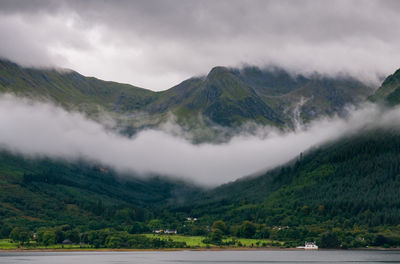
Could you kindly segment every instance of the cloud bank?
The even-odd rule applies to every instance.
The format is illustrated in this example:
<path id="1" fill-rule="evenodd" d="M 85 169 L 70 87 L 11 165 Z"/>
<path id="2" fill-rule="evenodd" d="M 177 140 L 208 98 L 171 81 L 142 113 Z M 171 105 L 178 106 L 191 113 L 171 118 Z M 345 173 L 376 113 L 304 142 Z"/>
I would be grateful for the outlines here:
<path id="1" fill-rule="evenodd" d="M 191 76 L 205 74 L 214 66 L 239 66 L 243 64 L 253 64 L 261 66 L 276 65 L 298 73 L 318 72 L 331 75 L 345 73 L 369 81 L 377 81 L 379 76 L 386 76 L 399 67 L 400 55 L 398 51 L 400 36 L 396 30 L 400 25 L 400 5 L 399 1 L 354 0 L 320 1 L 316 0 L 282 1 L 252 0 L 199 0 L 131 1 L 25 0 L 0 0 L 0 55 L 24 65 L 69 67 L 86 75 L 93 75 L 104 79 L 130 83 L 157 90 L 166 89 Z"/>
<path id="2" fill-rule="evenodd" d="M 260 128 L 260 133 L 264 137 L 244 135 L 235 137 L 225 144 L 206 144 L 194 145 L 178 136 L 173 136 L 162 131 L 150 130 L 140 132 L 135 138 L 128 138 L 108 131 L 101 125 L 93 121 L 88 120 L 82 115 L 78 113 L 70 113 L 51 104 L 38 103 L 8 95 L 1 95 L 0 100 L 0 146 L 8 150 L 31 157 L 44 156 L 61 159 L 72 160 L 83 158 L 110 166 L 121 172 L 134 172 L 143 175 L 150 173 L 165 175 L 191 180 L 201 184 L 214 185 L 226 182 L 282 164 L 292 159 L 309 148 L 354 132 L 369 126 L 393 124 L 400 124 L 400 109 L 383 113 L 374 105 L 368 105 L 358 110 L 351 110 L 347 119 L 336 118 L 319 120 L 291 132 L 283 133 L 270 128 Z"/>

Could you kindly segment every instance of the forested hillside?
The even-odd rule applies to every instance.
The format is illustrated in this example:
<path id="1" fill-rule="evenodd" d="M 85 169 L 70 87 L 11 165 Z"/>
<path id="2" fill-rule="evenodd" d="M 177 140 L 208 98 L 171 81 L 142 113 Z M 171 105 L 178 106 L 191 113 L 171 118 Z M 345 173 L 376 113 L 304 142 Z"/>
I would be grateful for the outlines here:
<path id="1" fill-rule="evenodd" d="M 391 227 L 396 229 L 400 219 L 400 198 L 398 194 L 400 189 L 400 132 L 387 130 L 368 131 L 358 135 L 348 137 L 301 155 L 298 159 L 291 164 L 278 168 L 259 177 L 243 179 L 224 185 L 203 194 L 195 201 L 177 210 L 187 210 L 192 214 L 212 220 L 221 219 L 233 226 L 247 220 L 254 223 L 263 224 L 269 227 L 286 227 L 277 233 L 275 238 L 291 240 L 299 239 L 299 241 L 316 237 L 316 234 L 334 230 L 342 236 L 357 236 L 356 232 L 367 233 L 388 232 L 389 236 L 393 236 Z M 398 243 L 400 238 L 393 239 Z"/>
<path id="2" fill-rule="evenodd" d="M 23 226 L 34 229 L 40 226 L 55 226 L 67 224 L 74 227 L 83 226 L 87 229 L 96 229 L 108 227 L 116 227 L 123 229 L 135 222 L 140 222 L 144 223 L 160 216 L 166 217 L 167 214 L 163 213 L 164 208 L 170 204 L 179 204 L 185 202 L 188 196 L 197 193 L 199 189 L 181 181 L 153 176 L 146 178 L 140 178 L 132 174 L 119 174 L 108 168 L 81 160 L 72 162 L 52 160 L 46 158 L 30 159 L 4 152 L 0 152 L 0 211 L 3 234 L 12 227 Z M 171 221 L 171 225 L 176 225 L 175 221 Z"/>
<path id="3" fill-rule="evenodd" d="M 83 232 L 102 230 L 111 236 L 114 231 L 104 231 L 106 227 L 119 232 L 125 231 L 133 234 L 150 232 L 155 228 L 166 228 L 177 229 L 180 234 L 207 235 L 210 226 L 218 220 L 223 220 L 225 227 L 224 234 L 241 237 L 267 238 L 283 241 L 293 246 L 302 244 L 304 240 L 321 239 L 323 235 L 332 234 L 347 247 L 356 247 L 364 245 L 400 245 L 400 199 L 398 193 L 400 186 L 400 133 L 389 130 L 374 130 L 347 137 L 301 155 L 294 162 L 257 177 L 240 179 L 213 189 L 205 191 L 185 183 L 159 178 L 142 179 L 118 175 L 107 168 L 82 162 L 70 163 L 46 159 L 30 160 L 2 152 L 0 167 L 1 191 L 0 195 L 1 233 L 4 238 L 16 227 L 28 227 L 33 231 L 42 226 L 49 228 L 61 227 L 67 224 L 69 229 Z M 185 220 L 189 216 L 200 219 L 194 223 Z"/>

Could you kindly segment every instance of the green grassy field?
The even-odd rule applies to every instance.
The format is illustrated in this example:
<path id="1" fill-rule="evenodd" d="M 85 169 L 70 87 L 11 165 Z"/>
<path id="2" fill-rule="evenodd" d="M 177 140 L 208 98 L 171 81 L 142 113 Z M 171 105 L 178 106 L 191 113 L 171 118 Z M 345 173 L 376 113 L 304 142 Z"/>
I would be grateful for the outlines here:
<path id="1" fill-rule="evenodd" d="M 17 243 L 13 243 L 8 239 L 0 239 L 0 249 L 14 249 L 18 247 L 18 244 Z"/>
<path id="2" fill-rule="evenodd" d="M 38 249 L 78 249 L 82 248 L 86 249 L 90 247 L 87 245 L 65 245 L 55 244 L 57 245 L 42 246 L 38 246 L 32 245 L 33 248 Z"/>
<path id="3" fill-rule="evenodd" d="M 30 243 L 25 245 L 21 246 L 21 248 L 42 249 L 74 249 L 85 248 L 89 248 L 89 246 L 87 245 L 63 245 L 59 244 L 46 246 L 38 245 L 37 246 L 36 241 L 30 241 Z M 16 249 L 19 248 L 19 244 L 17 243 L 11 242 L 11 240 L 9 239 L 0 239 L 0 250 Z"/>
<path id="4" fill-rule="evenodd" d="M 176 242 L 186 242 L 186 245 L 195 248 L 204 248 L 209 247 L 206 243 L 201 242 L 206 238 L 202 236 L 194 236 L 172 235 L 166 235 L 144 234 L 148 237 L 153 238 L 159 238 L 163 240 L 171 239 Z M 230 237 L 223 240 L 223 242 L 230 242 L 234 239 L 236 243 L 235 244 L 230 247 L 263 247 L 278 246 L 283 245 L 282 242 L 265 239 L 257 239 L 235 238 Z M 89 245 L 59 245 L 61 244 L 45 246 L 37 245 L 35 241 L 31 241 L 29 244 L 25 244 L 22 248 L 37 249 L 75 249 L 73 250 L 82 249 L 90 249 Z M 19 248 L 19 244 L 11 242 L 10 239 L 0 239 L 0 250 L 10 250 Z M 208 245 L 214 248 L 216 245 Z"/>
<path id="5" fill-rule="evenodd" d="M 206 247 L 207 245 L 202 242 L 206 237 L 200 236 L 194 236 L 172 235 L 162 235 L 150 234 L 146 234 L 146 236 L 154 238 L 157 237 L 161 239 L 166 239 L 164 240 L 171 239 L 177 242 L 186 242 L 187 245 L 191 247 Z M 230 237 L 223 240 L 223 242 L 230 242 L 234 239 L 236 242 L 234 246 L 238 246 L 240 243 L 244 247 L 256 247 L 279 246 L 284 244 L 282 242 L 265 239 L 256 239 L 238 238 L 234 238 Z"/>

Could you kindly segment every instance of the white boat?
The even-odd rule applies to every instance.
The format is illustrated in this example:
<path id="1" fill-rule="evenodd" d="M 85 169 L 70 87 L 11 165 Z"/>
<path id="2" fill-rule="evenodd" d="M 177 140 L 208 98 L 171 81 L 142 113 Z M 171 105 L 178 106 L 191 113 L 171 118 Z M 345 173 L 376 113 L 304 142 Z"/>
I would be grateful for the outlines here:
<path id="1" fill-rule="evenodd" d="M 318 247 L 315 242 L 305 242 L 305 246 L 300 246 L 296 248 L 302 249 L 309 250 L 317 250 L 318 248 Z"/>

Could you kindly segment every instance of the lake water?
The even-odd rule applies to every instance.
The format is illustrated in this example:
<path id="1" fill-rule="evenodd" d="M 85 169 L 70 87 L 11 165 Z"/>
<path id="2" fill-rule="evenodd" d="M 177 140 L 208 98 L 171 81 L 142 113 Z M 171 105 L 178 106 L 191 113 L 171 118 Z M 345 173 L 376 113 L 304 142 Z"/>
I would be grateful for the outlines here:
<path id="1" fill-rule="evenodd" d="M 274 251 L 185 251 L 163 252 L 24 252 L 0 253 L 0 263 L 15 264 L 59 264 L 97 264 L 108 263 L 123 264 L 136 263 L 145 264 L 174 263 L 193 263 L 197 264 L 208 263 L 233 263 L 237 264 L 254 263 L 311 263 L 315 264 L 322 263 L 394 263 L 400 263 L 400 251 L 342 250 L 330 250 L 308 251 L 280 250 Z"/>

